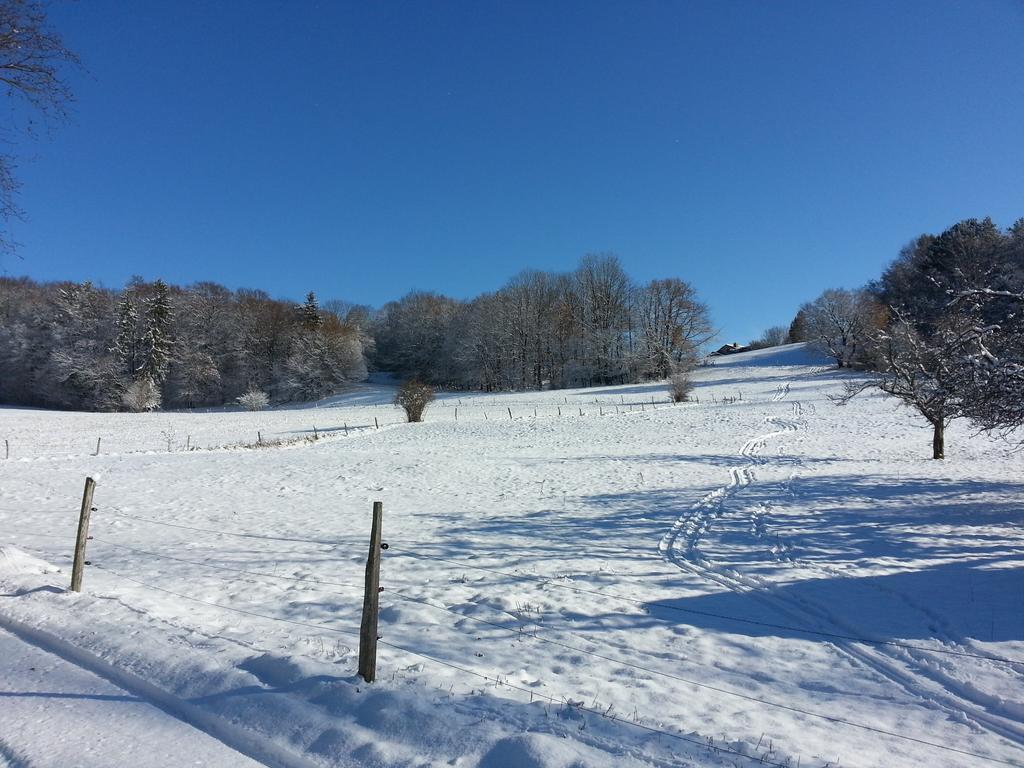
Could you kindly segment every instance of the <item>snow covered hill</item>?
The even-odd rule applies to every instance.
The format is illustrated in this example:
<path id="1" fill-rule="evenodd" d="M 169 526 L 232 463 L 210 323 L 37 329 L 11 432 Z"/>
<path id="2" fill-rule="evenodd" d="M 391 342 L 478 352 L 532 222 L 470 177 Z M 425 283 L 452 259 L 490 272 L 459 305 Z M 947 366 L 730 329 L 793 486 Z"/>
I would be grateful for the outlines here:
<path id="1" fill-rule="evenodd" d="M 82 766 L 165 765 L 166 744 L 179 744 L 181 764 L 305 766 L 436 766 L 546 768 L 577 766 L 933 766 L 1024 765 L 1024 454 L 959 424 L 950 429 L 946 461 L 930 461 L 928 426 L 881 395 L 865 395 L 844 408 L 830 403 L 845 377 L 799 344 L 726 357 L 697 372 L 696 403 L 669 405 L 664 384 L 516 394 L 445 396 L 428 411 L 426 424 L 402 425 L 387 385 L 370 385 L 310 407 L 251 413 L 87 414 L 1 409 L 0 436 L 12 449 L 0 472 L 0 766 L 49 766 L 70 752 Z M 367 686 L 354 673 L 371 502 L 385 502 L 379 681 Z M 98 480 L 84 593 L 65 592 L 82 485 L 87 474 Z M 90 733 L 155 736 L 149 763 L 108 741 L 89 745 Z"/>

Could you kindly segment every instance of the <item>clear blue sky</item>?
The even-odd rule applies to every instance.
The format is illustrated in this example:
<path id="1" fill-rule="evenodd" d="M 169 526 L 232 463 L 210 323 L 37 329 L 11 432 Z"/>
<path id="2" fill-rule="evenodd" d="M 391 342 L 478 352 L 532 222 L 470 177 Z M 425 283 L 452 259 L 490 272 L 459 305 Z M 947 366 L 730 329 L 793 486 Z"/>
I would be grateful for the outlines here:
<path id="1" fill-rule="evenodd" d="M 877 274 L 909 238 L 967 217 L 991 215 L 1001 227 L 1024 214 L 1024 4 L 1015 0 L 898 2 L 319 2 L 89 2 L 53 4 L 50 16 L 89 70 L 72 78 L 78 99 L 73 122 L 44 139 L 16 144 L 28 220 L 13 227 L 23 260 L 4 257 L 7 272 L 43 279 L 87 279 L 117 287 L 133 274 L 183 283 L 206 279 L 298 299 L 306 292 L 378 305 L 416 287 L 466 297 L 495 288 L 524 267 L 567 271 L 584 252 L 615 251 L 636 280 L 677 275 L 692 282 L 711 307 L 724 341 L 745 341 L 770 324 L 788 323 L 799 304 L 828 287 L 859 285 Z"/>

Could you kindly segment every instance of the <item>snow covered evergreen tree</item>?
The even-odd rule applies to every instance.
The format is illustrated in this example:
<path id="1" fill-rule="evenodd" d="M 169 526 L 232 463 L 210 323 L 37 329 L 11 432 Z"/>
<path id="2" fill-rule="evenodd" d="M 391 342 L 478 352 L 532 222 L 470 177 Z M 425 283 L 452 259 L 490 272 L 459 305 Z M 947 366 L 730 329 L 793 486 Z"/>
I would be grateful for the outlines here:
<path id="1" fill-rule="evenodd" d="M 122 372 L 128 380 L 134 380 L 138 370 L 138 365 L 140 341 L 138 335 L 139 317 L 134 298 L 130 291 L 125 291 L 118 305 L 117 334 L 114 350 L 118 358 Z"/>
<path id="2" fill-rule="evenodd" d="M 47 395 L 63 406 L 93 410 L 107 410 L 116 407 L 122 393 L 124 381 L 119 374 L 116 358 L 110 353 L 111 320 L 109 313 L 111 303 L 109 295 L 88 283 L 68 284 L 59 290 L 56 297 L 54 321 L 50 327 L 49 364 L 40 382 L 47 388 Z"/>
<path id="3" fill-rule="evenodd" d="M 151 286 L 151 295 L 145 300 L 146 310 L 146 331 L 143 341 L 142 362 L 138 369 L 139 379 L 147 378 L 159 387 L 167 377 L 173 344 L 171 333 L 172 313 L 168 285 L 159 279 Z"/>
<path id="4" fill-rule="evenodd" d="M 311 332 L 315 331 L 321 327 L 323 323 L 323 318 L 314 292 L 309 292 L 304 303 L 300 308 L 301 324 L 304 330 Z"/>

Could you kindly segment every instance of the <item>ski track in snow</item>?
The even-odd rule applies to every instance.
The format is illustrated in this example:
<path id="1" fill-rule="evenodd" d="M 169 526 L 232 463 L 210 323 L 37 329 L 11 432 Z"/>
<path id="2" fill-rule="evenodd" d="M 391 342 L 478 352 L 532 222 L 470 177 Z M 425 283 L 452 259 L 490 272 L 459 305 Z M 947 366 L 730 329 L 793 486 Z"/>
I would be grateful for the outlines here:
<path id="1" fill-rule="evenodd" d="M 757 481 L 757 468 L 771 461 L 761 454 L 769 440 L 806 427 L 801 402 L 792 401 L 791 418 L 768 416 L 763 422 L 780 428 L 751 438 L 740 447 L 739 456 L 749 461 L 744 466 L 730 469 L 730 479 L 727 484 L 705 495 L 675 522 L 659 543 L 659 552 L 671 563 L 706 580 L 769 606 L 785 619 L 796 625 L 881 641 L 854 625 L 839 618 L 826 607 L 802 598 L 792 599 L 772 593 L 770 584 L 759 578 L 745 576 L 735 570 L 719 567 L 701 552 L 700 543 L 716 521 L 728 512 L 729 501 Z M 926 651 L 888 646 L 868 646 L 850 641 L 835 639 L 828 642 L 838 652 L 889 680 L 926 706 L 940 709 L 956 720 L 968 720 L 973 726 L 996 734 L 1024 749 L 1024 712 L 997 712 L 1005 703 L 943 673 L 933 656 Z M 944 623 L 931 611 L 902 594 L 874 587 L 899 598 L 910 608 L 922 612 L 939 630 Z M 976 654 L 975 649 L 944 627 L 940 632 L 946 648 Z M 789 395 L 792 382 L 787 381 L 778 387 L 769 402 L 778 404 Z M 764 521 L 755 515 L 750 530 L 756 539 L 764 535 Z M 1024 673 L 1015 668 L 1014 675 L 1024 681 Z"/>

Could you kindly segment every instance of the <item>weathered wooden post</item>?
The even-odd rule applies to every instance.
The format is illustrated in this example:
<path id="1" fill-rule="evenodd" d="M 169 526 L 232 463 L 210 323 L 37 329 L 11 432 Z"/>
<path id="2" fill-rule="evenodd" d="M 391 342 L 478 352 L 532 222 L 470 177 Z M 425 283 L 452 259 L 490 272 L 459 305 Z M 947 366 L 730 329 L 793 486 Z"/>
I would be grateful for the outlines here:
<path id="1" fill-rule="evenodd" d="M 9 459 L 10 456 L 9 443 L 8 439 L 5 439 L 5 459 Z"/>
<path id="2" fill-rule="evenodd" d="M 513 418 L 512 414 L 511 409 L 512 408 L 508 407 L 508 412 L 510 420 L 514 419 Z"/>
<path id="3" fill-rule="evenodd" d="M 387 546 L 381 543 L 382 511 L 383 507 L 382 502 L 374 501 L 372 511 L 372 524 L 368 558 L 366 566 L 364 599 L 360 632 L 358 672 L 367 683 L 374 682 L 376 670 L 376 655 L 378 635 L 379 583 L 381 550 Z"/>
<path id="4" fill-rule="evenodd" d="M 79 523 L 75 545 L 71 586 L 71 591 L 80 592 L 82 583 L 85 560 L 86 543 L 88 538 L 88 531 L 91 512 L 95 510 L 92 505 L 96 482 L 90 477 L 86 477 L 81 507 Z"/>
<path id="5" fill-rule="evenodd" d="M 375 428 L 378 429 L 379 429 L 379 423 L 377 417 L 377 416 L 374 417 L 375 423 Z"/>
<path id="6" fill-rule="evenodd" d="M 94 455 L 98 456 L 100 453 L 101 441 L 101 437 L 99 437 L 98 436 L 96 446 L 95 453 Z"/>
<path id="7" fill-rule="evenodd" d="M 318 431 L 316 426 L 314 424 L 313 428 L 314 432 L 314 440 L 318 440 Z"/>

